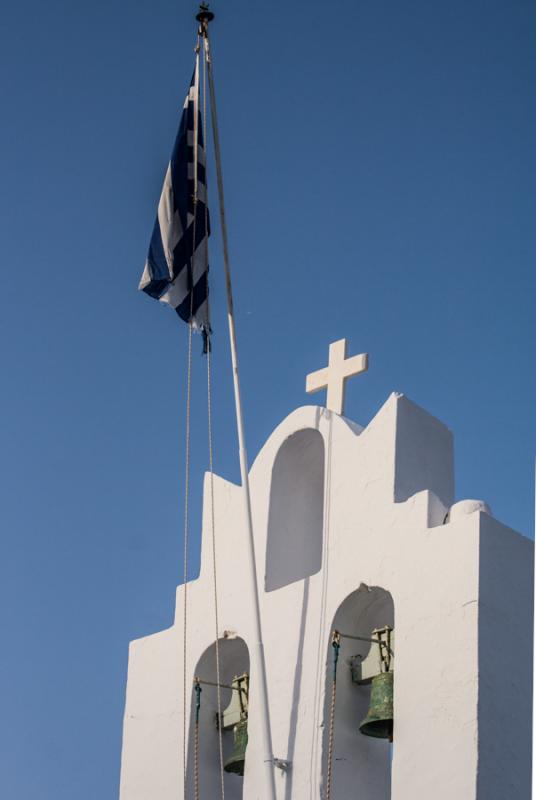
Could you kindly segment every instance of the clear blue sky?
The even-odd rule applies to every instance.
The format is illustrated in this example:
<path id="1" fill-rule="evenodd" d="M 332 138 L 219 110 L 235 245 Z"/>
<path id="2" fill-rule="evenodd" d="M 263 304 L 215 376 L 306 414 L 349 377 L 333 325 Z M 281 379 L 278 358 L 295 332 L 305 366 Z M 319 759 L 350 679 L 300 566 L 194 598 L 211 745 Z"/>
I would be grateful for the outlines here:
<path id="1" fill-rule="evenodd" d="M 535 431 L 535 125 L 536 5 L 526 0 L 344 2 L 219 0 L 213 34 L 247 429 L 251 459 L 279 420 L 304 402 L 304 373 L 325 365 L 328 343 L 346 335 L 353 352 L 370 352 L 371 370 L 348 387 L 347 415 L 366 425 L 393 390 L 401 391 L 452 427 L 456 437 L 457 497 L 485 498 L 499 519 L 532 537 Z M 178 0 L 73 2 L 24 0 L 5 8 L 0 46 L 3 119 L 0 129 L 3 286 L 0 322 L 2 332 L 1 631 L 0 793 L 7 800 L 105 800 L 117 798 L 128 641 L 170 625 L 181 568 L 181 513 L 186 328 L 167 310 L 137 291 L 166 163 L 192 68 L 195 4 Z M 216 468 L 227 478 L 238 480 L 219 238 L 212 240 L 214 327 Z M 195 352 L 196 405 L 191 571 L 198 570 L 200 475 L 206 464 L 203 359 Z"/>

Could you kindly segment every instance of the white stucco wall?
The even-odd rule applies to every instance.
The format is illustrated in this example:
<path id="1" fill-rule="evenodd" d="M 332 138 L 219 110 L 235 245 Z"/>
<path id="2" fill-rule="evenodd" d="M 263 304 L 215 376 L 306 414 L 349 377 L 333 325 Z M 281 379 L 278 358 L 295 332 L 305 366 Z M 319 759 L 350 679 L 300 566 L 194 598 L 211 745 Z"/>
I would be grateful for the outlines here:
<path id="1" fill-rule="evenodd" d="M 391 775 L 389 744 L 359 735 L 357 727 L 367 708 L 367 689 L 350 683 L 347 658 L 360 651 L 358 642 L 343 640 L 339 676 L 332 797 L 336 800 L 416 800 L 432 797 L 436 800 L 529 800 L 530 754 L 532 619 L 532 544 L 482 511 L 460 508 L 450 521 L 446 515 L 454 500 L 452 436 L 445 426 L 403 396 L 393 394 L 366 428 L 312 405 L 296 410 L 276 428 L 257 457 L 250 472 L 256 546 L 275 756 L 293 762 L 290 771 L 276 773 L 279 800 L 320 798 L 325 775 L 327 698 L 331 687 L 331 632 L 335 623 L 349 633 L 368 635 L 371 627 L 394 621 L 396 629 L 395 726 Z M 121 776 L 121 800 L 176 800 L 182 796 L 182 587 L 178 587 L 176 623 L 170 629 L 130 644 Z M 220 634 L 225 678 L 249 666 L 246 646 L 252 639 L 252 622 L 245 589 L 244 525 L 238 487 L 216 477 L 215 504 L 218 547 Z M 201 574 L 188 588 L 189 620 L 187 675 L 210 669 L 214 632 L 209 492 L 205 492 Z M 261 770 L 255 678 L 252 673 L 246 777 L 226 776 L 226 792 L 232 800 L 261 798 L 259 777 Z M 218 796 L 212 788 L 218 766 L 213 760 L 216 735 L 212 720 L 216 700 L 208 688 L 203 694 L 202 722 L 204 797 Z M 233 735 L 226 734 L 227 750 Z"/>

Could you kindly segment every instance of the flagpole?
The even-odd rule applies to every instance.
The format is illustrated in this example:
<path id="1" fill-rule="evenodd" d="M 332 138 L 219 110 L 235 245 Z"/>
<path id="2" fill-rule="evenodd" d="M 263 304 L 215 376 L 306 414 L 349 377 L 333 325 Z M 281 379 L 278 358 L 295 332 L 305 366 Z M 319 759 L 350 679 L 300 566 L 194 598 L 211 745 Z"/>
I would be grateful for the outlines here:
<path id="1" fill-rule="evenodd" d="M 250 590 L 253 608 L 255 640 L 251 651 L 254 681 L 258 680 L 258 684 L 265 783 L 264 793 L 267 800 L 276 800 L 274 773 L 274 762 L 269 711 L 267 681 L 262 631 L 251 506 L 248 463 L 245 438 L 239 376 L 228 241 L 225 211 L 222 169 L 214 83 L 208 33 L 208 24 L 215 16 L 203 3 L 196 18 L 200 23 L 200 32 L 203 38 L 208 75 L 213 138 L 216 167 L 221 231 L 222 235 L 224 268 L 226 288 L 228 320 L 237 426 L 243 503 L 248 537 L 247 551 L 249 566 Z"/>

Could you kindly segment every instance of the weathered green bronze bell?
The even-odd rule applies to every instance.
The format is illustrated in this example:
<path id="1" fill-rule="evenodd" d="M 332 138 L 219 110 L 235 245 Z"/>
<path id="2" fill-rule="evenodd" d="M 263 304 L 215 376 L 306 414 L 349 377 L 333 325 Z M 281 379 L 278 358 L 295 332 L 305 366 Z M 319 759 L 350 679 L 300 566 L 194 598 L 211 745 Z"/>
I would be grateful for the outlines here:
<path id="1" fill-rule="evenodd" d="M 372 680 L 371 698 L 368 713 L 359 726 L 361 733 L 370 737 L 389 739 L 392 743 L 393 737 L 393 672 L 387 672 L 375 676 Z"/>
<path id="2" fill-rule="evenodd" d="M 241 776 L 244 776 L 245 754 L 248 741 L 247 719 L 242 719 L 235 725 L 233 730 L 234 742 L 234 746 L 232 755 L 225 763 L 224 768 L 226 772 L 237 774 Z"/>

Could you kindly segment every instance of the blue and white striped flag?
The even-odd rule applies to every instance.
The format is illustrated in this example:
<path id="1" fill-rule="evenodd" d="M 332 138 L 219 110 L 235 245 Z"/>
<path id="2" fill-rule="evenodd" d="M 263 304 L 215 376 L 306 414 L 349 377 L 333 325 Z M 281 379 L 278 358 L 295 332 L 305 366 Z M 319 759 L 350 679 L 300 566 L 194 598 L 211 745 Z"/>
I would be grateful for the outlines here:
<path id="1" fill-rule="evenodd" d="M 199 108 L 199 56 L 197 56 L 195 69 L 189 90 L 185 100 L 181 121 L 163 186 L 148 254 L 139 289 L 174 308 L 179 316 L 195 329 L 203 332 L 206 345 L 210 331 L 208 308 L 208 238 L 210 231 L 206 184 L 206 163 L 201 116 Z"/>

